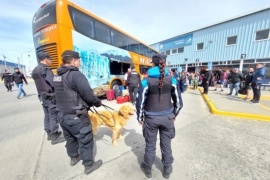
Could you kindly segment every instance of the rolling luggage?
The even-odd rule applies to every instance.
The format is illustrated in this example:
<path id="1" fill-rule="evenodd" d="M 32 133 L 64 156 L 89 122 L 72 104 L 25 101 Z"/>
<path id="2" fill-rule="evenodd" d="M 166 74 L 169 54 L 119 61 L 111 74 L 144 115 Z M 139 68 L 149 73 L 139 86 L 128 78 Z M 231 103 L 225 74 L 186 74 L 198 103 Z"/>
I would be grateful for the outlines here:
<path id="1" fill-rule="evenodd" d="M 126 102 L 126 98 L 122 96 L 120 96 L 116 98 L 116 100 L 117 104 L 121 104 Z"/>
<path id="2" fill-rule="evenodd" d="M 107 100 L 109 100 L 110 101 L 115 99 L 114 92 L 114 90 L 110 90 L 112 89 L 106 91 L 106 96 Z"/>

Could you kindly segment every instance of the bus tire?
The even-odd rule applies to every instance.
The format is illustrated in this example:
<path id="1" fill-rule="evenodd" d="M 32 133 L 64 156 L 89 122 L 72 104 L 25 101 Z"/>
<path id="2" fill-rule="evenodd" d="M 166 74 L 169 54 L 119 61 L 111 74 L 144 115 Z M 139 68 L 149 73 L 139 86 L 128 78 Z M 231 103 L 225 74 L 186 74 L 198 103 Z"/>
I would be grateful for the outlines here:
<path id="1" fill-rule="evenodd" d="M 115 84 L 116 85 L 121 86 L 122 85 L 121 81 L 117 80 L 116 80 L 112 82 L 110 89 L 114 89 Z"/>

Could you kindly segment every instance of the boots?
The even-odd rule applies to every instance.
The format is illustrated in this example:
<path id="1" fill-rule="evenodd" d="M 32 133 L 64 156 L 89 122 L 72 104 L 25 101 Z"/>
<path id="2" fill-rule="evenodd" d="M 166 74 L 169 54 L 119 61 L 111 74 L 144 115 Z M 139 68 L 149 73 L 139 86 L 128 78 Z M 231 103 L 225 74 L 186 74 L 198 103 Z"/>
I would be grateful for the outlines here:
<path id="1" fill-rule="evenodd" d="M 70 164 L 71 166 L 75 166 L 81 159 L 80 160 L 80 156 L 76 157 L 71 157 L 71 161 Z"/>
<path id="2" fill-rule="evenodd" d="M 50 136 L 52 136 L 51 133 L 52 132 L 47 132 L 47 140 L 50 141 L 52 137 Z M 61 132 L 60 131 L 60 133 L 61 133 Z"/>
<path id="3" fill-rule="evenodd" d="M 147 178 L 151 178 L 152 176 L 151 168 L 147 165 L 146 164 L 145 162 L 142 162 L 140 168 L 141 166 L 141 170 L 143 171 Z"/>
<path id="4" fill-rule="evenodd" d="M 162 174 L 165 179 L 169 179 L 170 175 L 172 172 L 172 166 L 171 165 L 169 166 L 164 166 L 164 168 Z"/>
<path id="5" fill-rule="evenodd" d="M 101 160 L 99 160 L 95 162 L 90 166 L 85 166 L 85 171 L 84 171 L 86 175 L 87 173 L 87 175 L 98 169 L 103 163 L 103 161 Z"/>
<path id="6" fill-rule="evenodd" d="M 65 141 L 66 141 L 64 137 L 60 137 L 61 133 L 61 132 L 58 131 L 58 132 L 51 135 L 51 144 L 53 145 L 64 142 Z"/>

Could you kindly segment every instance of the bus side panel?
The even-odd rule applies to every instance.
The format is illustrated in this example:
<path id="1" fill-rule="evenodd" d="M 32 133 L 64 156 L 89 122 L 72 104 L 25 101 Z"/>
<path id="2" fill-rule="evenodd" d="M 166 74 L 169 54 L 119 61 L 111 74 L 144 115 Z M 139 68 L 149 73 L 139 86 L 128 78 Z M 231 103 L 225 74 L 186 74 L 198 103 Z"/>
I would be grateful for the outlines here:
<path id="1" fill-rule="evenodd" d="M 132 59 L 132 62 L 134 66 L 136 69 L 136 71 L 140 73 L 140 70 L 139 65 L 151 66 L 151 58 L 145 57 L 132 52 L 129 52 L 130 55 Z"/>
<path id="2" fill-rule="evenodd" d="M 58 44 L 59 50 L 58 48 L 59 60 L 60 64 L 62 64 L 62 60 L 61 55 L 65 50 L 73 50 L 72 32 L 72 29 L 68 27 L 62 25 L 58 25 L 59 27 L 58 34 L 59 40 L 57 44 Z"/>
<path id="3" fill-rule="evenodd" d="M 110 61 L 121 62 L 131 64 L 131 58 L 128 51 L 119 48 L 103 43 L 97 41 L 83 35 L 75 31 L 72 31 L 73 43 L 73 49 L 80 53 L 81 61 L 81 65 L 80 70 L 87 78 L 92 88 L 98 87 L 105 84 L 109 84 L 113 78 L 117 77 L 123 79 L 125 71 L 122 75 L 111 75 L 110 66 Z"/>

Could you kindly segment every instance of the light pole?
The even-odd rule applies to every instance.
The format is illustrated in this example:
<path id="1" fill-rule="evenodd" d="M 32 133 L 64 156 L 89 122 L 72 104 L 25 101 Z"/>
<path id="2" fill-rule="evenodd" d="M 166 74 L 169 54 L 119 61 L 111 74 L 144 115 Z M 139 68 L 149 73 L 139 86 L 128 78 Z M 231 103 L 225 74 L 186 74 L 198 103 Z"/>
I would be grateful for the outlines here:
<path id="1" fill-rule="evenodd" d="M 30 54 L 28 54 L 29 60 L 29 73 L 31 70 L 31 65 Z"/>
<path id="2" fill-rule="evenodd" d="M 246 54 L 241 54 L 241 58 L 239 67 L 239 71 L 242 72 L 243 66 L 243 62 L 246 57 Z"/>
<path id="3" fill-rule="evenodd" d="M 22 52 L 21 55 L 21 63 L 23 66 L 23 54 L 32 52 L 30 51 L 26 51 L 28 52 Z M 24 67 L 23 69 L 23 74 L 25 75 L 26 74 L 25 69 Z M 26 67 L 26 66 L 25 65 L 25 67 Z"/>
<path id="4" fill-rule="evenodd" d="M 3 55 L 5 67 L 6 70 L 6 57 L 7 56 Z"/>

